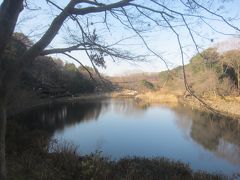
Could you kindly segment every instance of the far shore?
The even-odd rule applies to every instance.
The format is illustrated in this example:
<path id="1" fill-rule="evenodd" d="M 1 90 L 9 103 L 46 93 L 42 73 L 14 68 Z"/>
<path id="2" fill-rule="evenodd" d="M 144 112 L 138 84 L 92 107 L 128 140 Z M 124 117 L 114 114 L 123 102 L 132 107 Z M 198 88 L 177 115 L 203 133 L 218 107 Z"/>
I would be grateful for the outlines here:
<path id="1" fill-rule="evenodd" d="M 33 99 L 29 99 L 23 102 L 21 102 L 21 106 L 17 105 L 18 106 L 13 105 L 10 107 L 8 109 L 10 116 L 12 116 L 19 113 L 36 108 L 40 106 L 42 106 L 53 103 L 60 103 L 76 101 L 82 100 L 81 101 L 97 100 L 111 97 L 111 94 L 109 93 L 93 93 L 91 94 L 82 94 L 73 96 L 61 97 L 56 97 L 42 98 L 44 99 L 39 98 Z"/>
<path id="2" fill-rule="evenodd" d="M 114 92 L 112 96 L 113 97 L 130 97 L 134 98 L 137 102 L 143 105 L 146 104 L 167 104 L 174 105 L 172 104 L 178 105 L 180 104 L 192 108 L 200 110 L 212 112 L 210 110 L 195 98 L 191 96 L 189 96 L 185 97 L 183 92 L 178 92 L 156 91 L 151 91 L 143 93 L 137 93 L 136 91 L 128 90 L 122 90 L 124 91 Z M 228 117 L 240 120 L 240 97 L 226 96 L 219 96 L 213 95 L 215 96 L 205 96 L 200 98 L 207 104 L 207 105 L 215 110 L 219 115 Z"/>
<path id="3" fill-rule="evenodd" d="M 185 97 L 183 93 L 179 92 L 155 91 L 151 91 L 143 93 L 138 92 L 133 90 L 124 89 L 124 90 L 103 93 L 81 94 L 73 96 L 63 97 L 53 97 L 41 99 L 37 98 L 38 99 L 31 99 L 27 101 L 22 103 L 21 107 L 13 107 L 15 106 L 9 108 L 9 114 L 12 115 L 32 109 L 37 107 L 46 105 L 52 103 L 56 103 L 76 101 L 82 101 L 97 100 L 107 98 L 133 98 L 138 104 L 143 106 L 147 105 L 156 104 L 166 104 L 172 106 L 176 106 L 180 104 L 192 108 L 205 111 L 210 111 L 205 106 L 201 104 L 198 100 L 191 96 Z M 214 109 L 221 115 L 232 118 L 240 120 L 240 97 L 233 97 L 227 96 L 223 97 L 217 96 L 208 96 L 206 97 L 202 97 L 202 100 L 208 104 L 208 105 Z"/>

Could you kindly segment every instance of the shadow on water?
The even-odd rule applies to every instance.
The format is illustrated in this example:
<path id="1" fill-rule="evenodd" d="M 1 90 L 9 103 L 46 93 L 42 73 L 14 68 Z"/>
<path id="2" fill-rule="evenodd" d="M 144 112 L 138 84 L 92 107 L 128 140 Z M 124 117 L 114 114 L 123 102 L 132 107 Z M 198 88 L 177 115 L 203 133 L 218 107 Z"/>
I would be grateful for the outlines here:
<path id="1" fill-rule="evenodd" d="M 177 122 L 178 126 L 193 139 L 193 140 L 204 148 L 214 153 L 215 155 L 227 160 L 233 164 L 240 165 L 240 121 L 232 119 L 213 115 L 206 112 L 201 112 L 197 110 L 190 110 L 187 108 L 175 108 L 175 113 L 181 118 Z"/>
<path id="2" fill-rule="evenodd" d="M 65 127 L 72 126 L 77 123 L 96 120 L 102 111 L 102 110 L 107 108 L 108 104 L 101 101 L 96 101 L 92 102 L 76 102 L 56 103 L 50 104 L 32 109 L 32 110 L 19 114 L 11 118 L 8 122 L 7 143 L 7 152 L 11 153 L 22 152 L 28 149 L 37 148 L 39 141 L 41 144 L 41 146 L 47 146 L 50 141 L 53 134 L 57 130 L 61 130 Z"/>
<path id="3" fill-rule="evenodd" d="M 100 101 L 95 101 L 97 102 L 71 102 L 63 103 L 49 104 L 48 106 L 44 106 L 26 113 L 19 115 L 19 116 L 30 129 L 42 129 L 46 130 L 50 132 L 54 132 L 56 130 L 60 130 L 68 126 L 73 126 L 77 123 L 90 121 L 97 120 L 100 114 L 103 110 L 107 108 L 108 104 Z"/>

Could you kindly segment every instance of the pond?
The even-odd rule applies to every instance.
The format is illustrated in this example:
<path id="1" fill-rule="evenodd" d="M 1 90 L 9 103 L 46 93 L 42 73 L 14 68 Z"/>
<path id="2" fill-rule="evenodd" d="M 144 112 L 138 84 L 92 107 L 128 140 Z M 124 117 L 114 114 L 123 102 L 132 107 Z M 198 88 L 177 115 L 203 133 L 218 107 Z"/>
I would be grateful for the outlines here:
<path id="1" fill-rule="evenodd" d="M 204 170 L 210 172 L 221 172 L 229 175 L 240 171 L 240 126 L 237 121 L 223 119 L 210 117 L 207 113 L 200 112 L 181 106 L 170 107 L 162 105 L 141 106 L 131 99 L 105 99 L 92 101 L 51 104 L 47 106 L 39 108 L 28 113 L 24 117 L 31 129 L 44 129 L 50 133 L 50 139 L 56 139 L 60 141 L 66 141 L 77 146 L 80 154 L 82 155 L 97 151 L 101 151 L 103 155 L 117 160 L 122 157 L 130 156 L 153 157 L 165 157 L 187 163 L 195 170 Z"/>

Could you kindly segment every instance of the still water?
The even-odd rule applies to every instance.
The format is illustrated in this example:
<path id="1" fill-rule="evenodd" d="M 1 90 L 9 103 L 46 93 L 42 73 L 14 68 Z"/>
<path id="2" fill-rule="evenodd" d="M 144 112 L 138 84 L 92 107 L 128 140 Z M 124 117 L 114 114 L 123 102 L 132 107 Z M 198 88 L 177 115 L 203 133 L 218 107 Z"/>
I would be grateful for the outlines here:
<path id="1" fill-rule="evenodd" d="M 75 102 L 48 106 L 34 111 L 30 113 L 28 118 L 35 121 L 34 126 L 47 130 L 52 133 L 50 139 L 57 139 L 60 141 L 66 141 L 77 146 L 80 154 L 87 154 L 97 151 L 101 151 L 103 155 L 116 159 L 127 156 L 132 156 L 155 157 L 159 156 L 182 161 L 189 164 L 195 170 L 203 170 L 211 172 L 222 172 L 229 175 L 240 171 L 240 126 L 237 121 L 230 120 L 211 118 L 206 113 L 202 113 L 182 107 L 169 107 L 161 105 L 144 106 L 140 106 L 132 100 L 122 99 L 107 99 L 88 102 Z"/>

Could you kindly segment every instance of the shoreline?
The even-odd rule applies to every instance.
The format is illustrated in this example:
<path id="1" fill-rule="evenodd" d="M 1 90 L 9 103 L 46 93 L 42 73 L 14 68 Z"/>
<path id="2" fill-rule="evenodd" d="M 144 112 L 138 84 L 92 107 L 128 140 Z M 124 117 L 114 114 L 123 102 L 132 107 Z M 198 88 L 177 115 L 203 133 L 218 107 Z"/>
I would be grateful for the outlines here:
<path id="1" fill-rule="evenodd" d="M 36 99 L 32 100 L 28 100 L 25 102 L 23 102 L 23 104 L 21 107 L 17 106 L 12 106 L 8 108 L 9 115 L 10 117 L 15 115 L 32 109 L 50 104 L 57 103 L 71 102 L 75 101 L 84 100 L 82 101 L 91 100 L 97 100 L 107 98 L 111 98 L 111 95 L 108 93 L 104 93 L 100 94 L 94 93 L 96 94 L 82 94 L 78 96 L 68 97 L 52 98 Z"/>
<path id="2" fill-rule="evenodd" d="M 133 90 L 131 94 L 131 90 L 125 90 L 121 92 L 114 93 L 114 97 L 129 97 L 133 98 L 139 103 L 143 105 L 153 104 L 157 104 L 182 105 L 202 111 L 206 111 L 217 115 L 227 117 L 225 118 L 230 118 L 240 120 L 240 97 L 235 97 L 227 96 L 223 97 L 219 96 L 209 96 L 201 97 L 201 98 L 204 102 L 215 110 L 215 112 L 210 110 L 195 98 L 191 96 L 189 97 L 184 97 L 183 93 L 175 92 L 166 92 L 156 91 L 141 93 L 135 93 L 137 92 Z"/>
<path id="3" fill-rule="evenodd" d="M 116 91 L 105 93 L 81 94 L 76 96 L 70 97 L 51 98 L 41 99 L 28 100 L 20 107 L 11 107 L 8 109 L 10 117 L 19 113 L 33 109 L 42 106 L 49 104 L 56 103 L 77 101 L 81 100 L 82 101 L 96 100 L 108 98 L 133 98 L 139 105 L 144 106 L 154 104 L 161 104 L 173 106 L 181 105 L 186 106 L 193 109 L 193 108 L 198 110 L 205 111 L 229 118 L 240 120 L 240 97 L 228 97 L 230 96 L 222 97 L 218 96 L 210 97 L 210 96 L 201 98 L 211 107 L 217 111 L 213 112 L 203 105 L 196 99 L 193 97 L 184 97 L 182 93 L 176 92 L 172 92 L 168 93 L 168 92 L 155 91 L 142 93 L 138 93 L 137 91 L 129 90 L 126 89 L 121 91 Z"/>
<path id="4" fill-rule="evenodd" d="M 213 108 L 214 111 L 211 110 L 193 97 L 184 98 L 180 99 L 180 102 L 185 105 L 190 107 L 196 109 L 203 111 L 206 111 L 215 115 L 233 119 L 238 120 L 240 120 L 240 102 L 239 102 L 232 100 L 232 98 L 234 99 L 234 97 L 233 97 L 228 101 L 225 99 L 219 96 L 215 96 L 217 97 L 203 97 L 202 99 L 206 104 L 212 108 Z"/>

